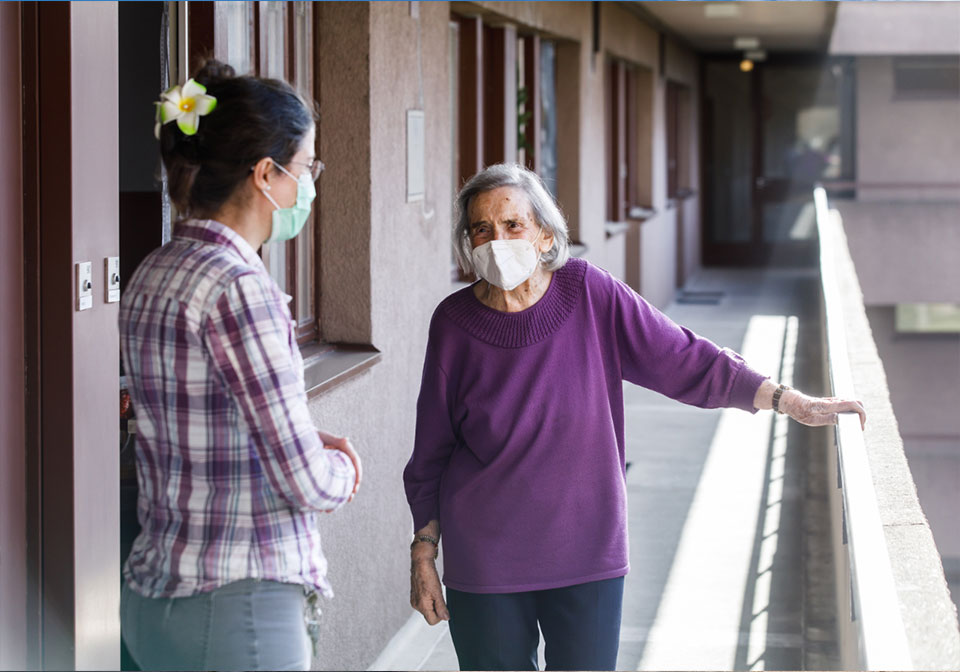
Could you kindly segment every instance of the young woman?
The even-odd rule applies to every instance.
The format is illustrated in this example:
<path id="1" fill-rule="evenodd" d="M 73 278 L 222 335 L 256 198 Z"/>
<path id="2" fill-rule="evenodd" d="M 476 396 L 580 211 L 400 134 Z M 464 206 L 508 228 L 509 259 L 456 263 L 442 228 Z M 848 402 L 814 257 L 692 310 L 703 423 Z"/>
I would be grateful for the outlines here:
<path id="1" fill-rule="evenodd" d="M 296 237 L 308 217 L 322 163 L 314 155 L 315 124 L 312 109 L 286 82 L 236 75 L 231 67 L 209 60 L 188 83 L 165 92 L 157 106 L 157 130 L 171 198 L 184 218 L 176 224 L 172 241 L 145 258 L 125 290 L 119 317 L 122 353 L 138 423 L 137 467 L 139 487 L 138 515 L 142 530 L 125 565 L 122 604 L 123 637 L 142 669 L 310 669 L 311 649 L 307 625 L 317 594 L 331 595 L 318 527 L 318 513 L 333 511 L 352 499 L 360 484 L 361 462 L 348 440 L 320 433 L 311 424 L 306 402 L 302 366 L 286 296 L 272 280 L 257 253 L 263 243 Z"/>

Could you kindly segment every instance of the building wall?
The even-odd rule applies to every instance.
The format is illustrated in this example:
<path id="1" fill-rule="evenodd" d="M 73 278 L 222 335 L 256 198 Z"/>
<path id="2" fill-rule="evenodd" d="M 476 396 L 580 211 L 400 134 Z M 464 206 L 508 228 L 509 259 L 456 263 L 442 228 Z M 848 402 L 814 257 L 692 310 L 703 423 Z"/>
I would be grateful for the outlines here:
<path id="1" fill-rule="evenodd" d="M 412 523 L 403 492 L 401 474 L 413 446 L 415 410 L 428 326 L 435 306 L 450 290 L 451 159 L 448 95 L 448 5 L 444 2 L 419 4 L 420 20 L 410 17 L 409 2 L 382 3 L 321 3 L 321 90 L 320 155 L 328 165 L 322 179 L 319 203 L 323 237 L 319 260 L 322 276 L 324 334 L 327 339 L 370 343 L 382 352 L 382 361 L 362 375 L 311 400 L 310 408 L 316 427 L 350 437 L 364 461 L 364 480 L 356 500 L 322 522 L 323 544 L 336 597 L 324 605 L 322 652 L 315 664 L 318 669 L 365 669 L 412 612 L 409 603 L 409 551 Z M 420 108 L 417 46 L 419 22 L 426 131 L 426 200 L 422 203 L 405 203 L 405 115 L 407 109 Z"/>
<path id="2" fill-rule="evenodd" d="M 24 429 L 23 255 L 21 213 L 20 11 L 17 3 L 1 3 L 0 8 L 0 145 L 5 149 L 0 155 L 0 298 L 7 317 L 0 321 L 0 669 L 26 669 L 26 529 Z"/>
<path id="3" fill-rule="evenodd" d="M 902 183 L 906 186 L 922 183 L 953 183 L 953 188 L 916 187 L 892 189 L 863 188 L 858 191 L 859 200 L 960 200 L 960 190 L 956 187 L 960 174 L 960 99 L 906 100 L 896 98 L 894 93 L 893 64 L 891 56 L 857 57 L 857 177 L 860 182 Z M 953 54 L 960 55 L 960 16 L 952 24 Z M 960 3 L 942 3 L 951 6 L 960 13 Z"/>
<path id="4" fill-rule="evenodd" d="M 955 514 L 960 508 L 960 490 L 956 487 L 960 480 L 960 415 L 956 411 L 956 400 L 960 398 L 960 334 L 897 334 L 895 328 L 895 309 L 891 306 L 868 307 L 867 312 L 874 338 L 887 375 L 891 399 L 922 507 L 930 523 L 939 551 L 944 558 L 960 562 L 960 518 Z"/>
<path id="5" fill-rule="evenodd" d="M 838 201 L 834 204 L 840 211 L 867 305 L 890 305 L 913 302 L 960 302 L 960 266 L 957 262 L 960 245 L 960 202 L 960 198 L 952 202 L 910 202 L 906 200 L 866 202 L 860 201 Z M 960 135 L 960 116 L 954 135 Z"/>
<path id="6" fill-rule="evenodd" d="M 956 54 L 958 50 L 958 27 L 960 23 L 960 2 L 838 2 L 830 46 L 830 52 L 836 54 L 869 55 L 884 54 Z"/>
<path id="7" fill-rule="evenodd" d="M 76 3 L 70 5 L 72 147 L 69 156 L 72 174 L 72 259 L 93 262 L 94 297 L 92 310 L 72 313 L 73 370 L 68 378 L 73 387 L 73 520 L 63 530 L 74 535 L 75 601 L 75 664 L 78 669 L 110 669 L 120 666 L 119 580 L 119 445 L 117 356 L 119 352 L 118 303 L 104 303 L 104 257 L 119 255 L 118 168 L 117 109 L 105 113 L 102 102 L 116 95 L 117 69 L 118 11 L 115 3 Z"/>

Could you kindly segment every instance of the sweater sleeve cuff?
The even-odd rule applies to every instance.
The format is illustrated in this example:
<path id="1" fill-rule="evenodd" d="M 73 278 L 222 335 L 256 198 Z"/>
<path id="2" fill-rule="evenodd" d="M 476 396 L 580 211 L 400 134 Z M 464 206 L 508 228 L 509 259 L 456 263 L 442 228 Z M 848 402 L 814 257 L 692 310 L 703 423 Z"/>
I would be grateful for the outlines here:
<path id="1" fill-rule="evenodd" d="M 759 410 L 754 405 L 754 400 L 759 387 L 768 377 L 743 364 L 737 373 L 730 391 L 730 397 L 727 406 L 741 409 L 754 414 Z"/>
<path id="2" fill-rule="evenodd" d="M 413 518 L 414 528 L 414 532 L 422 529 L 432 520 L 439 520 L 439 506 L 437 498 L 413 503 L 410 506 Z"/>

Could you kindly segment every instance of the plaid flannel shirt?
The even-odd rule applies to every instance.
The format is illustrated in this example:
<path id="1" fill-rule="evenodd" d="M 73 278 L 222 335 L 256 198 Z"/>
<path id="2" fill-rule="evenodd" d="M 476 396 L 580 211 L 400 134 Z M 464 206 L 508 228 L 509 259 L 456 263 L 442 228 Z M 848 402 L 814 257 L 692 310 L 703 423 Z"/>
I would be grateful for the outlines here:
<path id="1" fill-rule="evenodd" d="M 137 422 L 138 517 L 142 528 L 123 570 L 130 587 L 148 597 L 179 597 L 207 591 L 240 579 L 256 578 L 303 584 L 331 596 L 319 534 L 318 513 L 345 504 L 357 478 L 353 464 L 342 452 L 325 449 L 309 417 L 303 379 L 303 367 L 285 294 L 275 284 L 255 251 L 239 234 L 215 221 L 189 220 L 178 225 L 172 242 L 148 255 L 123 292 L 119 320 L 122 355 Z"/>

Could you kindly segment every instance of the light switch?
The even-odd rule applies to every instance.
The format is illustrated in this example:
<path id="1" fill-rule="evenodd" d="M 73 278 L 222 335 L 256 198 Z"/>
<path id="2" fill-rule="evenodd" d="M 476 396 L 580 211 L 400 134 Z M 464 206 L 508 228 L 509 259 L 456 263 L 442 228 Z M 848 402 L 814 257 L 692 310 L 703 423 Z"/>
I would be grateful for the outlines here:
<path id="1" fill-rule="evenodd" d="M 109 257 L 104 259 L 105 285 L 105 302 L 110 303 L 119 302 L 120 298 L 120 270 L 119 257 Z"/>
<path id="2" fill-rule="evenodd" d="M 75 265 L 76 275 L 76 310 L 81 311 L 91 309 L 93 304 L 92 262 L 82 262 Z"/>

